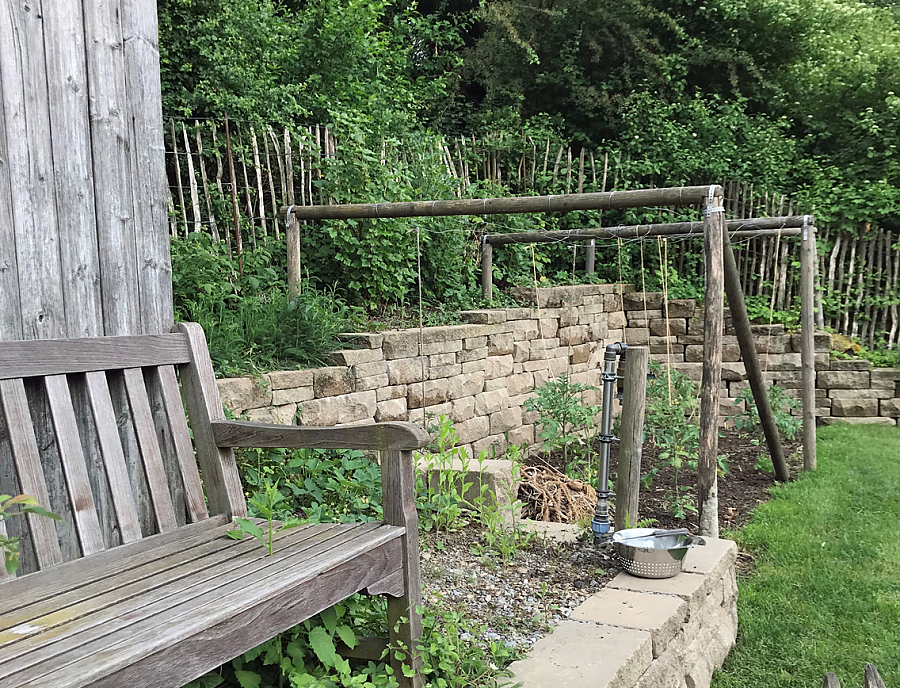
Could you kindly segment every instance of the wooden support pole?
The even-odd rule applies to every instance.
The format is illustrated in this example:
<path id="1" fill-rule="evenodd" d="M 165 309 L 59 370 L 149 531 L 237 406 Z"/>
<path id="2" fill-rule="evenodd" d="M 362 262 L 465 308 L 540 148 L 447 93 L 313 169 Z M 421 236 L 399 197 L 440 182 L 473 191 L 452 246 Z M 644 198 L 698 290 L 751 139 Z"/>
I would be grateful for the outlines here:
<path id="1" fill-rule="evenodd" d="M 482 292 L 484 299 L 490 302 L 492 299 L 492 245 L 486 241 L 482 241 L 481 276 Z"/>
<path id="2" fill-rule="evenodd" d="M 596 250 L 596 239 L 591 238 L 586 249 L 585 256 L 585 273 L 592 276 L 595 272 Z"/>
<path id="3" fill-rule="evenodd" d="M 815 404 L 815 386 L 816 380 L 814 338 L 815 323 L 814 302 L 815 294 L 814 290 L 816 266 L 816 253 L 815 226 L 811 225 L 804 226 L 801 247 L 801 283 L 800 288 L 801 310 L 801 343 L 802 401 L 804 470 L 816 470 L 816 427 Z"/>
<path id="4" fill-rule="evenodd" d="M 296 207 L 291 211 L 301 220 L 365 218 L 429 217 L 447 216 L 558 212 L 564 213 L 579 210 L 595 210 L 664 205 L 692 205 L 704 202 L 709 192 L 710 186 L 693 186 L 688 187 L 542 196 L 481 199 L 463 199 L 367 204 L 345 204 Z M 720 187 L 714 186 L 715 190 L 721 191 Z"/>
<path id="5" fill-rule="evenodd" d="M 718 537 L 717 461 L 718 443 L 719 390 L 721 378 L 722 346 L 724 322 L 724 302 L 723 238 L 725 233 L 725 217 L 721 187 L 711 187 L 706 204 L 706 229 L 704 237 L 705 271 L 705 302 L 703 364 L 700 395 L 700 414 L 698 472 L 698 499 L 700 534 L 711 537 Z"/>
<path id="6" fill-rule="evenodd" d="M 625 357 L 624 374 L 623 406 L 620 429 L 620 440 L 616 480 L 615 521 L 615 531 L 636 526 L 639 516 L 639 497 L 644 422 L 646 399 L 647 377 L 649 362 L 649 349 L 645 347 L 628 347 Z"/>
<path id="7" fill-rule="evenodd" d="M 774 467 L 777 479 L 786 482 L 789 478 L 788 467 L 783 454 L 780 435 L 775 421 L 754 342 L 749 318 L 736 263 L 729 236 L 727 231 L 724 235 L 724 266 L 725 288 L 736 334 L 749 383 L 751 388 Z"/>
<path id="8" fill-rule="evenodd" d="M 287 268 L 287 275 L 289 291 L 289 295 L 296 296 L 302 292 L 301 240 L 301 229 L 300 222 L 295 215 L 290 215 L 286 232 Z"/>

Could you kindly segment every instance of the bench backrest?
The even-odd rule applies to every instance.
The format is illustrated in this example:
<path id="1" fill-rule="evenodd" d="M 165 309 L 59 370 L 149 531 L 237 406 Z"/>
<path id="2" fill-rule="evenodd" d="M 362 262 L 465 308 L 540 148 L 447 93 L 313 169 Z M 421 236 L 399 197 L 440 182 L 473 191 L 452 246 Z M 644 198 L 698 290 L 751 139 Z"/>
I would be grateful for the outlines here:
<path id="1" fill-rule="evenodd" d="M 55 340 L 0 342 L 0 494 L 32 494 L 42 506 L 62 516 L 58 522 L 34 514 L 5 521 L 7 533 L 20 538 L 21 574 L 41 569 L 220 514 L 244 516 L 246 507 L 232 450 L 216 448 L 209 422 L 224 417 L 203 331 L 196 323 L 182 323 L 170 334 Z M 190 430 L 184 412 L 188 408 Z"/>

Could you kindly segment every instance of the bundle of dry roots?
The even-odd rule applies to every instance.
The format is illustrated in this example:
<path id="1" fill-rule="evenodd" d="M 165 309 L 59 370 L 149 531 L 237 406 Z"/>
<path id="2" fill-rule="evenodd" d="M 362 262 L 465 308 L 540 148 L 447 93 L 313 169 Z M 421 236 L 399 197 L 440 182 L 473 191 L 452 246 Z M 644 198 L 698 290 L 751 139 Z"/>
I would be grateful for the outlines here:
<path id="1" fill-rule="evenodd" d="M 596 493 L 593 487 L 579 480 L 572 479 L 556 469 L 548 466 L 532 466 L 522 469 L 519 498 L 524 504 L 523 513 L 525 518 L 535 520 L 565 523 L 574 523 L 583 518 L 592 516 L 596 503 Z"/>

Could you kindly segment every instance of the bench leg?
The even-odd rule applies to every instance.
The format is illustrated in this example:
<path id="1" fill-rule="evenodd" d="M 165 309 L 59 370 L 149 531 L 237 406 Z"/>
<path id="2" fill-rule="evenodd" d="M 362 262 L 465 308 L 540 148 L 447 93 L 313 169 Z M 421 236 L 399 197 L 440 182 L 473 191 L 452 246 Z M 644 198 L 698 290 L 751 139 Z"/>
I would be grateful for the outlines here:
<path id="1" fill-rule="evenodd" d="M 422 603 L 418 534 L 418 522 L 415 504 L 415 470 L 412 451 L 392 451 L 383 457 L 382 468 L 384 519 L 386 523 L 406 527 L 406 533 L 402 539 L 402 565 L 404 577 L 404 594 L 400 597 L 387 596 L 387 609 L 391 650 L 391 664 L 401 688 L 422 688 L 424 681 L 420 671 L 422 663 L 417 651 L 417 645 L 423 633 L 422 620 L 418 610 Z M 397 647 L 405 648 L 408 653 L 404 661 L 398 661 L 395 656 Z M 403 664 L 414 671 L 413 677 L 404 676 Z"/>

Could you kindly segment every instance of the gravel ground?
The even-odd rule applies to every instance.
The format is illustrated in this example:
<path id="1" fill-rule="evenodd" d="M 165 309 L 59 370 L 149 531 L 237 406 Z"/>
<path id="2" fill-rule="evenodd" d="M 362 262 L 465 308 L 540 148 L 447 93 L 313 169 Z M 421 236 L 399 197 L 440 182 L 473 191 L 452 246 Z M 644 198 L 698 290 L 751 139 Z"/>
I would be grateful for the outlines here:
<path id="1" fill-rule="evenodd" d="M 423 540 L 422 566 L 426 601 L 458 612 L 485 628 L 481 637 L 472 640 L 504 642 L 509 647 L 525 650 L 562 620 L 590 595 L 598 591 L 620 570 L 610 550 L 598 550 L 589 542 L 562 544 L 538 538 L 530 543 L 506 564 L 497 557 L 473 553 L 472 548 L 481 543 L 481 531 L 471 526 L 456 533 L 426 536 Z"/>

